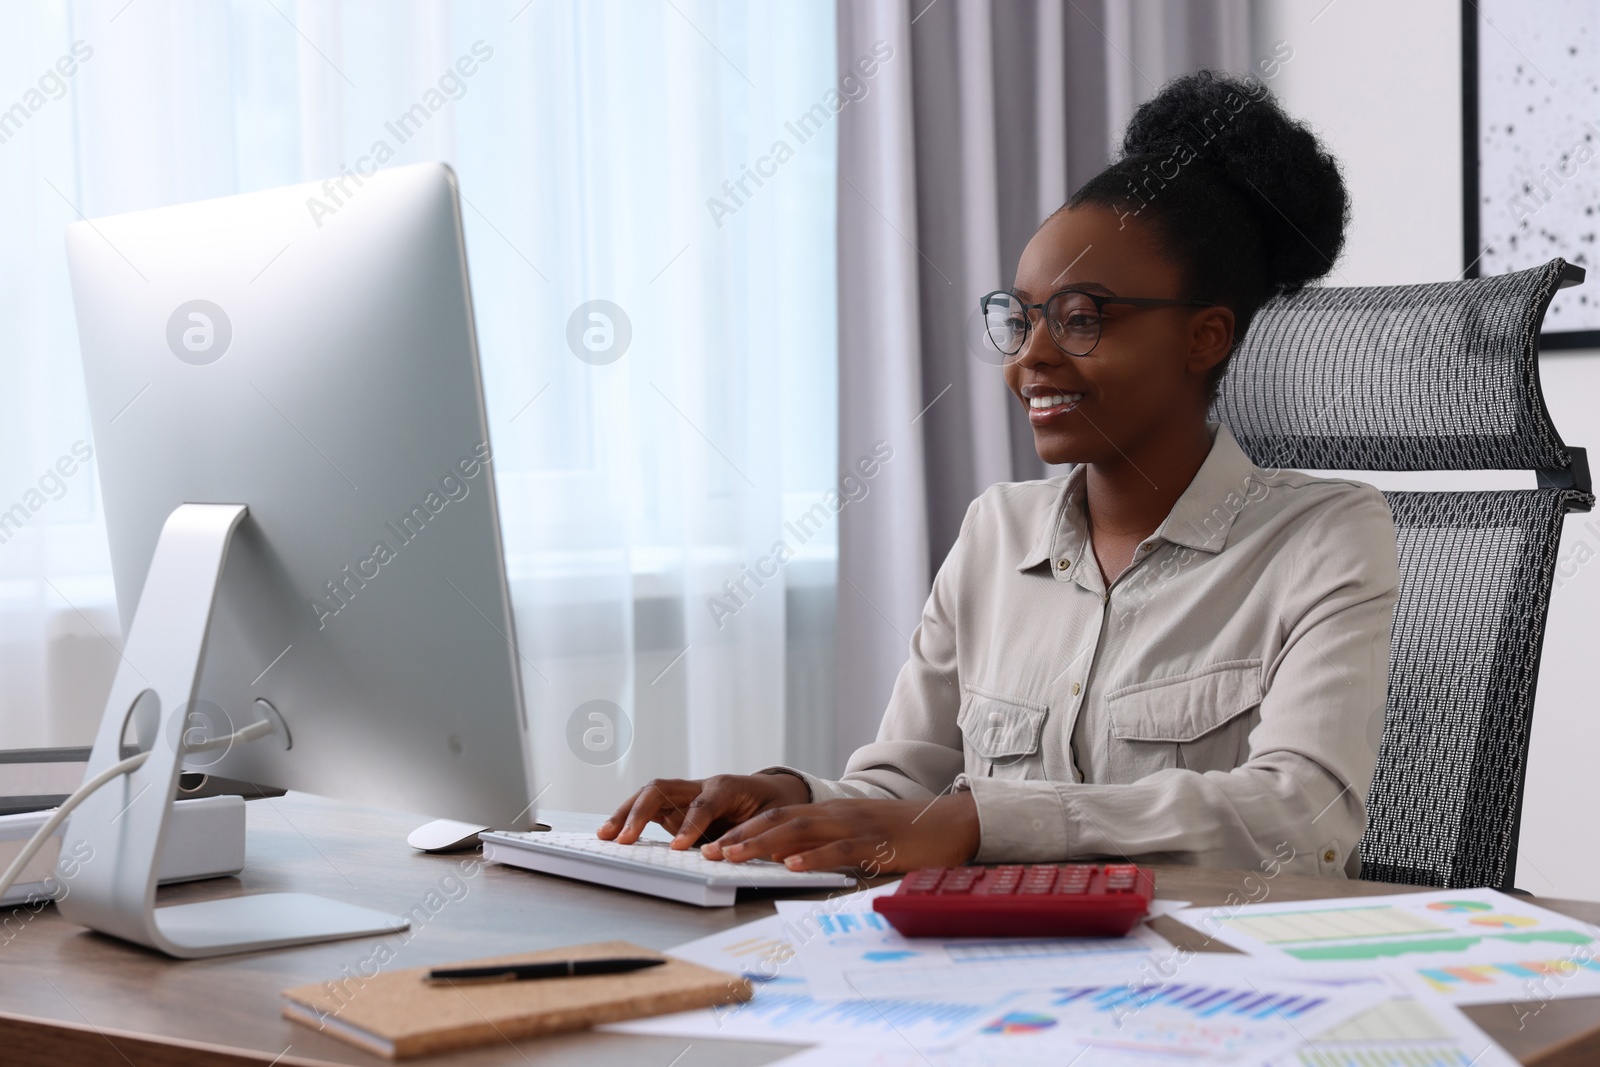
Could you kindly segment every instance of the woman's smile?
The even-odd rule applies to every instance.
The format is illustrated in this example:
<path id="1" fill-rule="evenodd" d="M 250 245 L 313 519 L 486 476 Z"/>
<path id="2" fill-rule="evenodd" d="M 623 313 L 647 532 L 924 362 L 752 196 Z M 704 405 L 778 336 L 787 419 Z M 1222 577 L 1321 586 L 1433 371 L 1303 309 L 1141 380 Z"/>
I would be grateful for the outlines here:
<path id="1" fill-rule="evenodd" d="M 1039 385 L 1023 386 L 1021 399 L 1028 411 L 1029 420 L 1032 426 L 1038 427 L 1055 425 L 1078 407 L 1087 394 L 1080 391 L 1070 391 L 1050 385 Z"/>

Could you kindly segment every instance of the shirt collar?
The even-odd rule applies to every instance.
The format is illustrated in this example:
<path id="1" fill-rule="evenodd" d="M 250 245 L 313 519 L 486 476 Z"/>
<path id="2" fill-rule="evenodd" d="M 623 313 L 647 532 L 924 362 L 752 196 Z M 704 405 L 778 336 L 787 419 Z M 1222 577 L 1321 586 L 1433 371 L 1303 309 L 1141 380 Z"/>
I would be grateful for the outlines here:
<path id="1" fill-rule="evenodd" d="M 1214 554 L 1224 549 L 1235 518 L 1250 501 L 1249 491 L 1256 468 L 1224 424 L 1211 422 L 1213 445 L 1201 467 L 1152 537 Z M 1076 561 L 1088 539 L 1081 505 L 1086 468 L 1078 464 L 1067 474 L 1048 519 L 1028 551 L 1016 564 L 1017 571 L 1027 570 L 1048 560 L 1060 550 Z"/>

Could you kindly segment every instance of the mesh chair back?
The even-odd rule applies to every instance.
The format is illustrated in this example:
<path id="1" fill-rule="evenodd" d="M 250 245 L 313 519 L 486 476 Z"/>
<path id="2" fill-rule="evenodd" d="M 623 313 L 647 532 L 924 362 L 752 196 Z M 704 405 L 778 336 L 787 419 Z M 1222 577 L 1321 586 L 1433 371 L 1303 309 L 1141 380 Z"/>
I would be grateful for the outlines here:
<path id="1" fill-rule="evenodd" d="M 1401 582 L 1393 633 L 1386 719 L 1361 848 L 1364 878 L 1443 887 L 1511 886 L 1539 658 L 1564 513 L 1593 506 L 1584 453 L 1564 446 L 1547 413 L 1538 381 L 1538 330 L 1557 288 L 1582 280 L 1582 271 L 1556 259 L 1542 267 L 1492 278 L 1413 286 L 1311 289 L 1266 305 L 1233 358 L 1214 410 L 1258 466 L 1387 471 L 1520 469 L 1539 471 L 1540 489 L 1508 491 L 1386 493 L 1397 527 Z"/>

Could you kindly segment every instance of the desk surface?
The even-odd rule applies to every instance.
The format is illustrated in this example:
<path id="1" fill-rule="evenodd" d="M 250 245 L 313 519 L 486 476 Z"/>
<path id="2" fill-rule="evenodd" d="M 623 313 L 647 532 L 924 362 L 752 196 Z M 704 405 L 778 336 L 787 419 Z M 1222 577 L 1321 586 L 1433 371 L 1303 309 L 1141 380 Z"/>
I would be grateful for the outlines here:
<path id="1" fill-rule="evenodd" d="M 0 933 L 0 1045 L 5 1063 L 172 1065 L 306 1065 L 387 1063 L 281 1017 L 281 989 L 357 971 L 380 939 L 360 939 L 214 960 L 174 961 L 64 923 L 51 906 L 31 915 L 20 909 Z M 403 841 L 416 819 L 293 795 L 249 803 L 249 865 L 242 876 L 161 890 L 162 904 L 275 889 L 311 892 L 391 911 L 427 915 L 408 938 L 391 937 L 392 967 L 418 966 L 618 937 L 662 949 L 773 913 L 770 900 L 754 900 L 723 909 L 701 909 L 488 864 L 464 883 L 456 880 L 465 857 L 414 854 Z M 413 1062 L 489 1065 L 646 1064 L 691 1067 L 764 1064 L 795 1052 L 794 1046 L 715 1041 L 688 1043 L 681 1039 L 582 1032 Z M 1600 998 L 1551 1000 L 1520 1024 L 1509 1004 L 1469 1008 L 1474 1019 L 1523 1063 L 1549 1067 L 1600 1063 Z M 1159 895 L 1217 905 L 1240 890 L 1249 872 L 1158 867 Z M 1270 900 L 1403 891 L 1406 887 L 1281 875 L 1271 881 Z M 1570 915 L 1600 923 L 1600 904 L 1540 901 Z M 1158 919 L 1162 933 L 1200 949 L 1199 935 L 1170 919 Z"/>

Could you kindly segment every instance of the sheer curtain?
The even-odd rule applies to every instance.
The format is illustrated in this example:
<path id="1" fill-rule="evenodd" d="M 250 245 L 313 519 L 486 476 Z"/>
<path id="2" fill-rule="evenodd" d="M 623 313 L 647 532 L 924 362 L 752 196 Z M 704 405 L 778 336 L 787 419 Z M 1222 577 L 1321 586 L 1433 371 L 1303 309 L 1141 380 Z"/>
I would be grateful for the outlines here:
<path id="1" fill-rule="evenodd" d="M 474 4 L 253 0 L 218 3 L 113 0 L 0 7 L 0 149 L 0 382 L 10 410 L 0 422 L 0 511 L 21 501 L 28 518 L 0 534 L 0 744 L 86 743 L 115 660 L 116 620 L 93 468 L 30 490 L 88 433 L 61 239 L 68 221 L 337 175 L 364 166 L 445 159 L 458 171 L 518 631 L 545 806 L 601 809 L 642 778 L 811 761 L 831 743 L 811 727 L 830 719 L 836 482 L 835 92 L 832 4 L 541 0 Z"/>

